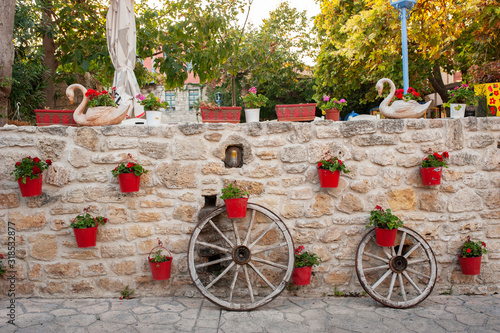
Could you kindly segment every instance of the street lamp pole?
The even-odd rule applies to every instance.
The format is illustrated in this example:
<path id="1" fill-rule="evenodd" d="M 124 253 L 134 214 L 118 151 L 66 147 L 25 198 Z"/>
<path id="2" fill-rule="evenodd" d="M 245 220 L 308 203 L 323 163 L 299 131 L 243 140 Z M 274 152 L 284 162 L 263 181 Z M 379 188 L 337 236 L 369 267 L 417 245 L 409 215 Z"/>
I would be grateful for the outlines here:
<path id="1" fill-rule="evenodd" d="M 407 19 L 412 8 L 416 4 L 417 0 L 398 0 L 396 1 L 390 0 L 390 3 L 400 14 L 402 34 L 402 46 L 403 68 L 403 81 L 404 93 L 406 93 L 409 87 L 408 70 L 408 61 L 407 38 Z"/>

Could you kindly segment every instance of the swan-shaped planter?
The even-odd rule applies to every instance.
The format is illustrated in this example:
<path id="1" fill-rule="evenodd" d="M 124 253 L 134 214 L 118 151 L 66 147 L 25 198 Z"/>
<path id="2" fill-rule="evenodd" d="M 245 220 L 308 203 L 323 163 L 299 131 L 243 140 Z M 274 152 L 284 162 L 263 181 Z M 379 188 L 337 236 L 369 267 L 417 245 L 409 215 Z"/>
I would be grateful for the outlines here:
<path id="1" fill-rule="evenodd" d="M 87 89 L 83 86 L 79 84 L 71 84 L 66 90 L 66 95 L 72 104 L 73 103 L 74 97 L 74 90 L 77 88 L 81 90 L 83 94 L 83 99 L 82 101 L 74 112 L 73 117 L 76 123 L 83 126 L 104 126 L 120 124 L 126 117 L 131 104 L 116 107 L 104 106 L 89 108 L 85 114 L 83 109 L 85 109 L 89 100 L 85 95 Z"/>
<path id="2" fill-rule="evenodd" d="M 380 113 L 387 118 L 393 118 L 397 119 L 404 118 L 420 118 L 426 111 L 429 107 L 432 101 L 430 101 L 425 104 L 420 104 L 416 101 L 413 100 L 407 101 L 398 100 L 394 102 L 389 106 L 389 102 L 393 99 L 396 91 L 396 88 L 394 84 L 390 79 L 386 78 L 382 78 L 376 83 L 376 88 L 380 96 L 383 90 L 384 83 L 388 83 L 390 86 L 390 93 L 382 102 L 379 107 Z"/>

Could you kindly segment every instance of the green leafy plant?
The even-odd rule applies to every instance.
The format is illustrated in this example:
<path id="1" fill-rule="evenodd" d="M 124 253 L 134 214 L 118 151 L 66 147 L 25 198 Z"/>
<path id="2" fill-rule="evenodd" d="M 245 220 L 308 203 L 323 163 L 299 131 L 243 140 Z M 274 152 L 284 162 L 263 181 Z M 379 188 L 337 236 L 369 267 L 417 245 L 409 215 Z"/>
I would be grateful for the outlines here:
<path id="1" fill-rule="evenodd" d="M 162 254 L 162 249 L 158 249 L 157 251 L 153 252 L 153 256 L 150 258 L 150 262 L 155 263 L 159 263 L 166 262 L 171 260 L 171 258 L 166 256 Z M 158 264 L 157 267 L 160 267 Z"/>
<path id="2" fill-rule="evenodd" d="M 248 90 L 248 94 L 242 98 L 245 103 L 246 108 L 259 108 L 263 106 L 265 106 L 268 101 L 267 97 L 261 94 L 257 94 L 257 90 L 256 87 L 253 87 Z"/>
<path id="3" fill-rule="evenodd" d="M 132 289 L 129 289 L 129 288 L 128 284 L 120 293 L 121 295 L 120 300 L 125 299 L 131 299 L 133 294 L 136 292 Z"/>
<path id="4" fill-rule="evenodd" d="M 141 105 L 143 105 L 145 110 L 150 111 L 156 111 L 160 109 L 161 108 L 168 108 L 169 104 L 165 101 L 163 102 L 157 97 L 152 93 L 151 93 L 146 96 L 145 96 L 141 94 L 136 95 L 136 97 L 140 102 Z"/>
<path id="5" fill-rule="evenodd" d="M 44 170 L 48 168 L 52 163 L 50 159 L 47 159 L 44 163 L 40 158 L 36 157 L 32 158 L 29 156 L 24 158 L 20 161 L 16 162 L 14 171 L 9 174 L 15 174 L 15 179 L 16 181 L 21 178 L 22 183 L 25 184 L 27 179 L 38 179 Z"/>
<path id="6" fill-rule="evenodd" d="M 332 98 L 327 95 L 323 95 L 323 100 L 319 106 L 319 107 L 323 112 L 323 114 L 326 114 L 326 110 L 335 109 L 342 111 L 343 108 L 347 105 L 347 101 L 344 99 L 337 100 L 336 98 Z"/>
<path id="7" fill-rule="evenodd" d="M 449 107 L 451 103 L 466 104 L 472 104 L 475 100 L 475 91 L 467 84 L 462 84 L 461 86 L 457 86 L 452 90 L 448 91 L 448 93 L 449 99 L 447 103 L 443 104 L 445 107 Z"/>
<path id="8" fill-rule="evenodd" d="M 4 266 L 2 261 L 4 258 L 3 254 L 0 254 L 0 276 L 3 276 L 5 274 L 6 270 L 6 266 Z"/>
<path id="9" fill-rule="evenodd" d="M 320 169 L 324 169 L 328 170 L 332 172 L 338 171 L 346 173 L 350 172 L 342 161 L 336 157 L 331 156 L 329 150 L 326 155 L 317 163 L 317 168 Z"/>
<path id="10" fill-rule="evenodd" d="M 148 170 L 144 169 L 140 164 L 132 162 L 127 162 L 129 163 L 122 163 L 111 171 L 113 176 L 116 177 L 120 174 L 124 174 L 133 173 L 136 175 L 134 176 L 140 176 L 148 172 Z M 132 159 L 132 155 L 128 154 L 128 158 Z"/>
<path id="11" fill-rule="evenodd" d="M 243 188 L 238 186 L 235 180 L 234 184 L 229 182 L 228 186 L 222 189 L 222 194 L 221 199 L 225 200 L 226 199 L 231 199 L 248 197 L 249 195 L 248 191 L 247 191 Z"/>
<path id="12" fill-rule="evenodd" d="M 100 225 L 104 225 L 107 223 L 108 219 L 101 216 L 94 217 L 87 212 L 89 208 L 85 208 L 84 213 L 79 215 L 74 219 L 70 225 L 71 228 L 78 229 L 92 228 Z"/>
<path id="13" fill-rule="evenodd" d="M 381 206 L 376 206 L 376 209 L 370 212 L 370 222 L 366 227 L 374 226 L 379 228 L 386 229 L 390 230 L 398 228 L 403 226 L 403 223 L 400 218 L 392 214 L 391 209 L 383 210 Z"/>
<path id="14" fill-rule="evenodd" d="M 437 153 L 430 154 L 422 160 L 421 166 L 422 168 L 435 167 L 443 167 L 448 168 L 447 164 L 444 160 L 444 158 L 449 158 L 449 154 L 446 151 L 441 154 Z"/>
<path id="15" fill-rule="evenodd" d="M 115 107 L 117 106 L 112 96 L 113 93 L 109 93 L 105 90 L 99 92 L 93 89 L 88 89 L 85 95 L 89 100 L 87 106 L 90 108 L 101 106 L 108 106 Z M 112 90 L 115 90 L 114 86 Z"/>
<path id="16" fill-rule="evenodd" d="M 481 254 L 486 254 L 487 252 L 485 243 L 481 241 L 471 241 L 470 236 L 467 236 L 467 239 L 462 246 L 460 250 L 460 255 L 462 258 L 479 257 L 483 255 Z"/>
<path id="17" fill-rule="evenodd" d="M 317 256 L 317 254 L 306 252 L 304 246 L 299 246 L 295 251 L 295 268 L 307 267 L 314 266 L 318 266 L 322 260 L 321 259 L 321 258 Z"/>

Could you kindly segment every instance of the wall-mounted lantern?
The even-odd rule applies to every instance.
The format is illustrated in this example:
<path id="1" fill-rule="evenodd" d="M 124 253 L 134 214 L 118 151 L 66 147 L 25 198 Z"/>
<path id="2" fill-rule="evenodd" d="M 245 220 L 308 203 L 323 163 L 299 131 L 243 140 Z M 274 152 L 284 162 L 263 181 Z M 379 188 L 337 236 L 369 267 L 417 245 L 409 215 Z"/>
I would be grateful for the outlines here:
<path id="1" fill-rule="evenodd" d="M 231 168 L 237 168 L 242 167 L 243 163 L 243 150 L 241 147 L 235 146 L 228 146 L 226 150 L 225 158 L 224 160 L 226 167 Z"/>

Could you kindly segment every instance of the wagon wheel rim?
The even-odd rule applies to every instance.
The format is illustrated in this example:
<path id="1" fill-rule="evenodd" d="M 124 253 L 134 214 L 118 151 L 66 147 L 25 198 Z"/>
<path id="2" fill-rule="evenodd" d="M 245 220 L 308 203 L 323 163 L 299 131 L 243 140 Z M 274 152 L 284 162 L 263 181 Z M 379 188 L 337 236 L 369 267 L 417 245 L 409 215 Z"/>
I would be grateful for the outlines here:
<path id="1" fill-rule="evenodd" d="M 226 206 L 220 206 L 202 218 L 194 230 L 189 242 L 188 257 L 188 267 L 191 278 L 201 294 L 212 302 L 228 310 L 251 310 L 264 305 L 276 298 L 286 287 L 291 277 L 294 266 L 294 249 L 293 240 L 285 224 L 275 213 L 264 207 L 256 204 L 248 203 L 246 217 L 242 219 L 230 219 L 225 216 Z M 222 253 L 219 258 L 204 259 L 199 253 L 204 250 Z M 223 265 L 220 270 L 209 276 L 204 270 L 209 266 Z M 217 238 L 217 242 L 207 242 L 202 239 L 210 232 Z M 270 245 L 266 237 L 270 234 L 276 236 L 276 242 Z M 219 295 L 225 281 L 226 282 L 224 295 Z M 218 287 L 218 293 L 212 290 Z M 241 298 L 243 292 L 245 299 Z M 272 273 L 270 278 L 268 272 Z"/>
<path id="2" fill-rule="evenodd" d="M 373 298 L 380 303 L 393 308 L 407 308 L 417 305 L 428 297 L 433 290 L 437 277 L 437 264 L 434 253 L 426 241 L 416 231 L 402 226 L 398 231 L 395 245 L 391 247 L 381 247 L 376 244 L 374 228 L 368 232 L 361 241 L 356 252 L 356 272 L 360 283 L 366 292 Z"/>

